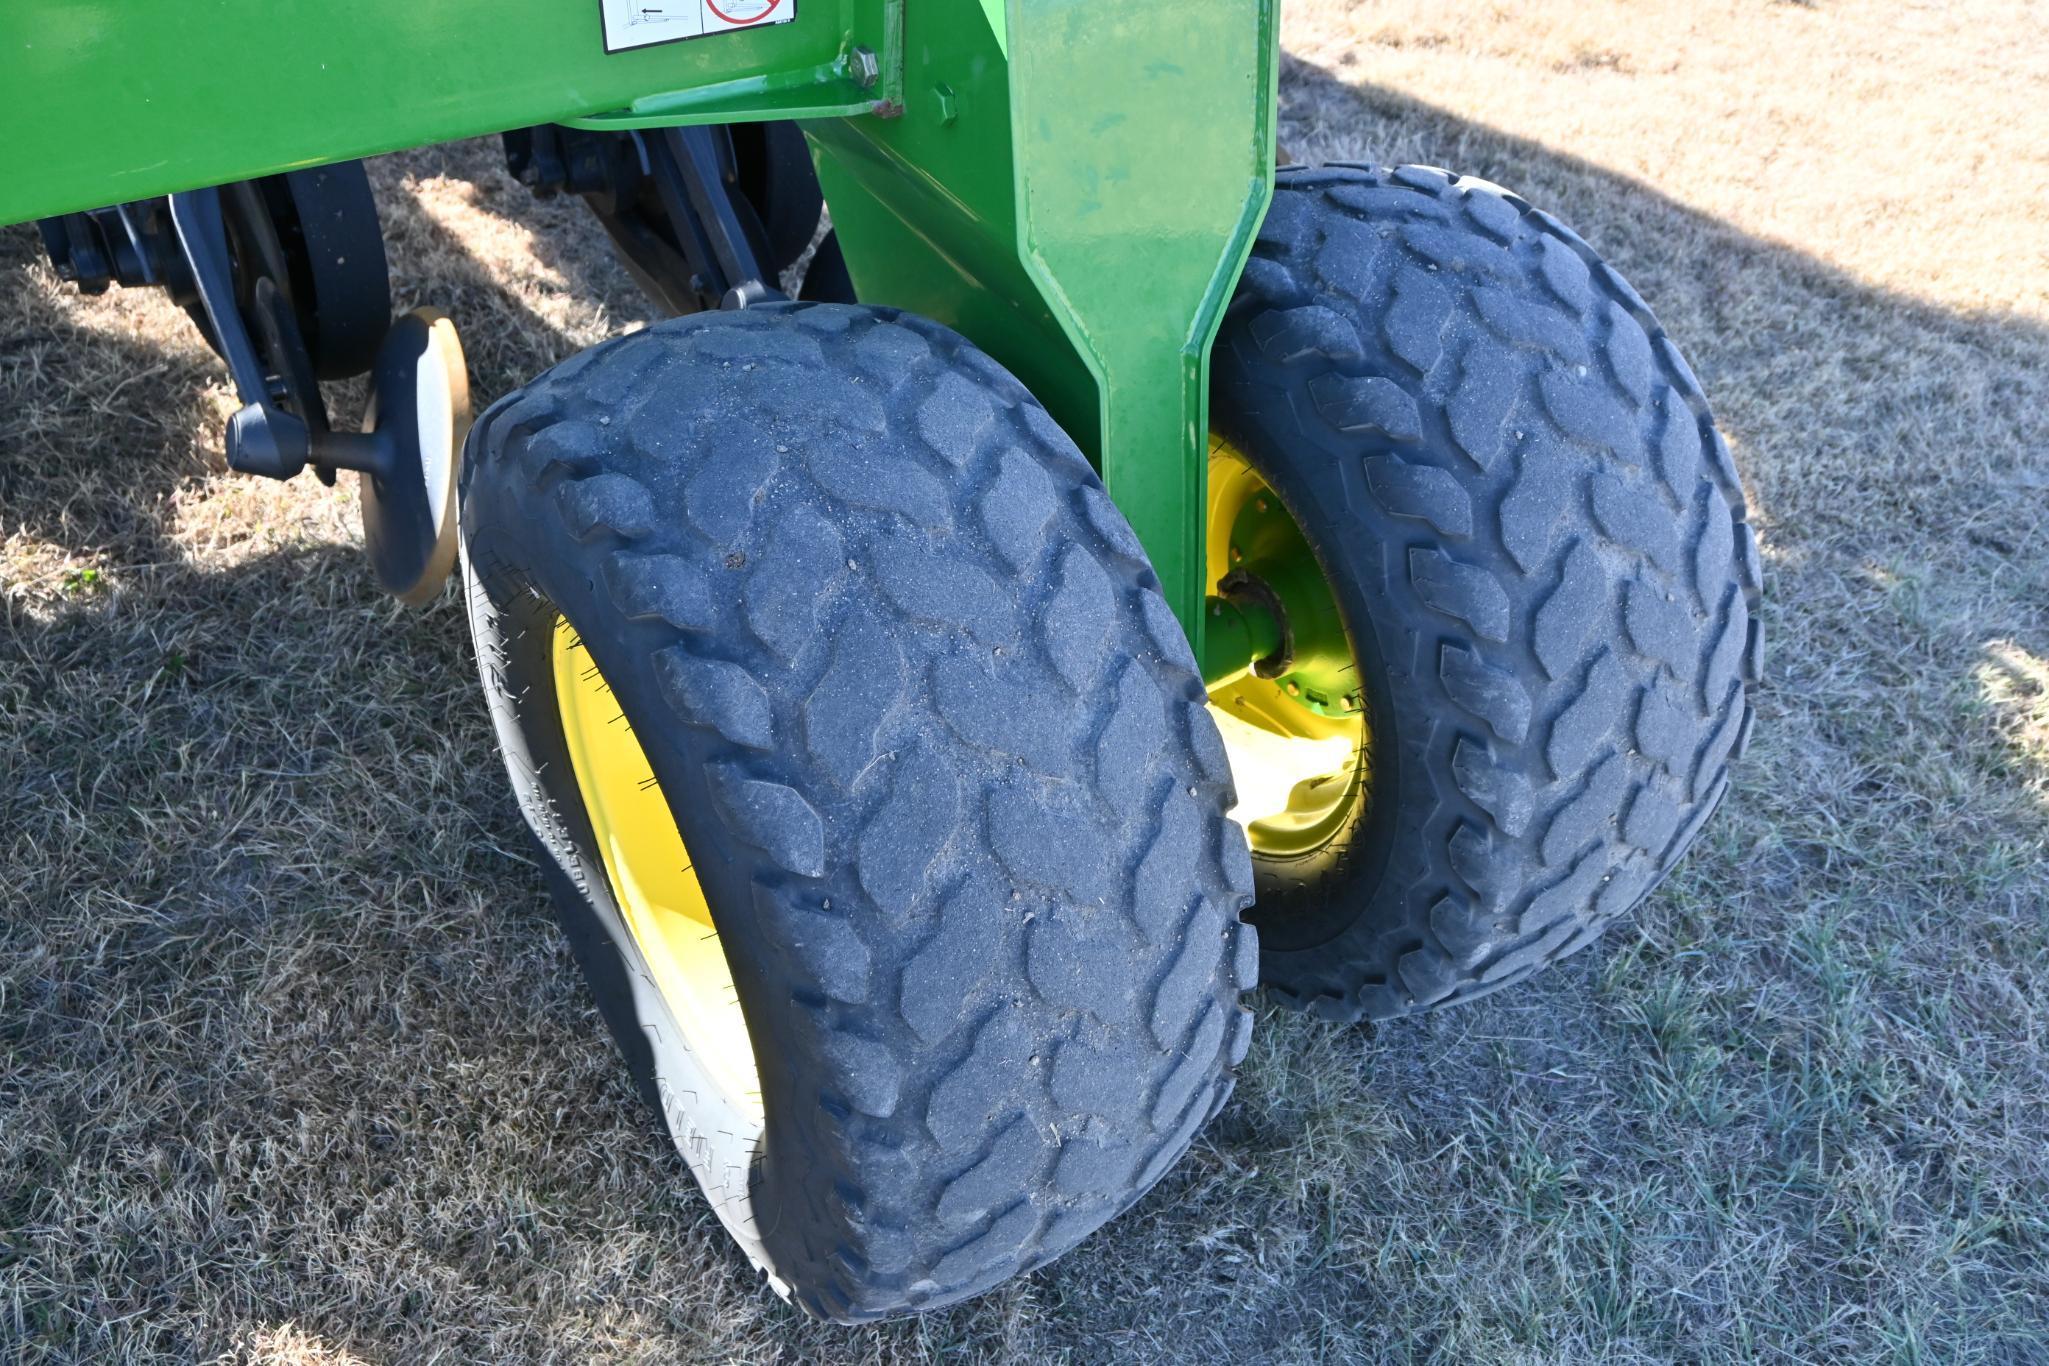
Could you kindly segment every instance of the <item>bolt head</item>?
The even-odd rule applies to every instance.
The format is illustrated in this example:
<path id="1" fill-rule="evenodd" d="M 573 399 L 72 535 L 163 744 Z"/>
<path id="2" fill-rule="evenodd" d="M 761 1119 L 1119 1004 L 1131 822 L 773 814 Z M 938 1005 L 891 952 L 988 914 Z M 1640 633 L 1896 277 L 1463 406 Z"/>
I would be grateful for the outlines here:
<path id="1" fill-rule="evenodd" d="M 858 86 L 864 89 L 872 87 L 879 78 L 879 61 L 874 51 L 866 46 L 855 46 L 848 55 L 849 74 Z"/>

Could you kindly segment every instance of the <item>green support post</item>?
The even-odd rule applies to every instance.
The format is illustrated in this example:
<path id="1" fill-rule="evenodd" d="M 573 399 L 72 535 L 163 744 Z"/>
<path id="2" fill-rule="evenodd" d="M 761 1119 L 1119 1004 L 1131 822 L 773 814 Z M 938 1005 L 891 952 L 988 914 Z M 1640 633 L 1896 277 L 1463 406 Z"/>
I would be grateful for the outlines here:
<path id="1" fill-rule="evenodd" d="M 1203 625 L 1208 349 L 1271 193 L 1277 17 L 1271 0 L 1136 0 L 1099 4 L 985 0 L 935 24 L 915 5 L 907 17 L 902 116 L 810 123 L 821 178 L 860 297 L 913 310 L 957 328 L 1019 375 L 1098 465 L 1109 491 L 1143 541 L 1171 605 L 1199 650 Z"/>

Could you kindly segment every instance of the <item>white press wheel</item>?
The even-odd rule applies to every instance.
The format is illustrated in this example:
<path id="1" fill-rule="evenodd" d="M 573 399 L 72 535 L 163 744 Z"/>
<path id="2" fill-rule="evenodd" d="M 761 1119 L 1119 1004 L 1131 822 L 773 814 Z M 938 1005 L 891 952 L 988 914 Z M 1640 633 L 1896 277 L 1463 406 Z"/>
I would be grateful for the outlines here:
<path id="1" fill-rule="evenodd" d="M 409 605 L 420 605 L 434 597 L 454 567 L 457 548 L 455 491 L 462 447 L 470 422 L 469 382 L 462 346 L 452 321 L 437 309 L 419 307 L 396 321 L 380 345 L 364 420 L 364 431 L 390 434 L 394 457 L 387 474 L 359 476 L 366 547 L 381 586 Z"/>

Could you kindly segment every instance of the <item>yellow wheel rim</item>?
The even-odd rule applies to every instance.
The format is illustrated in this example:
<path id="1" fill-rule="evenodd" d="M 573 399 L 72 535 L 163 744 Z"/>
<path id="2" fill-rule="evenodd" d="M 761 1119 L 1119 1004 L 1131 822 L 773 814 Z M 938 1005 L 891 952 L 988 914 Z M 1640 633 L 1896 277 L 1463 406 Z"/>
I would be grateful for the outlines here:
<path id="1" fill-rule="evenodd" d="M 1239 802 L 1230 814 L 1244 827 L 1253 852 L 1272 858 L 1300 857 L 1322 849 L 1345 828 L 1370 784 L 1370 734 L 1361 700 L 1315 708 L 1289 689 L 1287 681 L 1247 674 L 1212 691 L 1210 705 L 1230 757 Z M 1238 450 L 1213 434 L 1209 450 L 1206 567 L 1210 591 L 1239 564 L 1246 547 L 1233 547 L 1234 532 L 1249 508 L 1280 507 L 1278 496 Z M 1350 698 L 1362 698 L 1354 663 Z"/>
<path id="2" fill-rule="evenodd" d="M 688 1047 L 731 1105 L 758 1121 L 761 1116 L 760 1090 L 753 1050 L 728 963 L 691 858 L 647 758 L 610 687 L 566 619 L 558 618 L 553 641 L 553 670 L 560 715 L 579 790 L 622 918 Z"/>

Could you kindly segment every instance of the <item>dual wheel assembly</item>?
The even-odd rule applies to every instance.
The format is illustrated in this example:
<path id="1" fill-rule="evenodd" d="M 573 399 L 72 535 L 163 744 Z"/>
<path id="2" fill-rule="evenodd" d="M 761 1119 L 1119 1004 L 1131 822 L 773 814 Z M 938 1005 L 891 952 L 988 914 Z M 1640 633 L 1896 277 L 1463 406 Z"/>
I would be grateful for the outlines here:
<path id="1" fill-rule="evenodd" d="M 1144 1194 L 1224 1102 L 1251 1037 L 1248 989 L 1333 1019 L 1388 1018 L 1482 995 L 1582 946 L 1670 871 L 1721 796 L 1750 726 L 1759 567 L 1737 476 L 1692 374 L 1638 296 L 1577 237 L 1508 193 L 1432 170 L 1286 169 L 1213 353 L 1206 658 L 1195 659 L 1132 532 L 1075 446 L 1017 380 L 948 329 L 886 308 L 800 302 L 689 316 L 597 346 L 492 406 L 470 432 L 459 477 L 463 577 L 489 708 L 569 940 L 632 1072 L 726 1227 L 779 1291 L 824 1317 L 851 1322 L 953 1302 L 1052 1259 Z"/>

